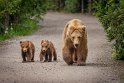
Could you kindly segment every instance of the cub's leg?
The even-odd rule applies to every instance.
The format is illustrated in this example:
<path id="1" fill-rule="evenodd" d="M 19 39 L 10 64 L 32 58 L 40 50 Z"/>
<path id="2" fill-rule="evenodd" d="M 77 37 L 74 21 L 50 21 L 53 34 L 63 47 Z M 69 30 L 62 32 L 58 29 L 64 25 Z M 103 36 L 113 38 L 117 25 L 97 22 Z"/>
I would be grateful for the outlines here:
<path id="1" fill-rule="evenodd" d="M 52 54 L 53 53 L 49 52 L 49 57 L 48 62 L 51 62 L 52 60 Z"/>
<path id="2" fill-rule="evenodd" d="M 32 53 L 31 62 L 34 62 L 34 57 L 35 51 L 33 49 Z"/>
<path id="3" fill-rule="evenodd" d="M 30 59 L 30 54 L 28 53 L 26 53 L 27 58 L 27 62 L 28 62 L 32 61 Z"/>
<path id="4" fill-rule="evenodd" d="M 22 58 L 23 59 L 22 63 L 25 63 L 26 61 L 26 54 L 23 52 L 21 52 Z"/>
<path id="5" fill-rule="evenodd" d="M 40 57 L 40 61 L 44 60 L 43 59 L 43 55 L 44 56 L 42 53 L 42 52 L 41 50 L 39 57 Z"/>
<path id="6" fill-rule="evenodd" d="M 53 58 L 54 56 L 53 60 L 56 61 L 57 61 L 57 55 L 56 51 L 53 51 Z"/>
<path id="7" fill-rule="evenodd" d="M 47 62 L 48 60 L 48 53 L 45 54 L 45 58 L 44 62 Z"/>

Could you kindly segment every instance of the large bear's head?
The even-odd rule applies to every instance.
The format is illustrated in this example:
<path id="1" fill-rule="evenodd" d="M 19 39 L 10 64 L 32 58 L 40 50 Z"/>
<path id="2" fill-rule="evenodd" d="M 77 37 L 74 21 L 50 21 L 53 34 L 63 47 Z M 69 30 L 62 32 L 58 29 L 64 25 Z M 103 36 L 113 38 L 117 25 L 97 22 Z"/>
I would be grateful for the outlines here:
<path id="1" fill-rule="evenodd" d="M 23 52 L 27 52 L 29 48 L 29 41 L 20 41 L 20 45 Z"/>
<path id="2" fill-rule="evenodd" d="M 41 43 L 41 51 L 44 53 L 46 53 L 47 49 L 48 51 L 49 45 L 49 41 L 47 40 L 42 40 Z"/>
<path id="3" fill-rule="evenodd" d="M 71 40 L 72 41 L 75 48 L 79 47 L 81 42 L 83 39 L 85 34 L 85 30 L 86 26 L 84 25 L 77 24 L 71 23 L 67 25 L 69 26 L 66 27 L 68 27 L 67 31 L 67 35 Z"/>

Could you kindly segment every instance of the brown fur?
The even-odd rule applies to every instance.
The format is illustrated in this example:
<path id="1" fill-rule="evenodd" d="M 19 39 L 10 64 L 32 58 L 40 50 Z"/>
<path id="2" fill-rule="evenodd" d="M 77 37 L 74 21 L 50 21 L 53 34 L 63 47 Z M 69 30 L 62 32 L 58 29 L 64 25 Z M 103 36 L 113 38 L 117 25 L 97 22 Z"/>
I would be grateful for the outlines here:
<path id="1" fill-rule="evenodd" d="M 20 41 L 21 51 L 21 53 L 23 61 L 21 62 L 34 62 L 34 58 L 35 48 L 34 44 L 30 41 Z"/>
<path id="2" fill-rule="evenodd" d="M 41 48 L 40 57 L 40 61 L 42 61 L 44 56 L 45 59 L 44 62 L 49 61 L 47 62 L 51 62 L 52 61 L 52 57 L 54 57 L 53 60 L 56 61 L 57 60 L 57 56 L 56 51 L 54 47 L 53 43 L 47 40 L 42 40 L 41 43 Z"/>
<path id="3" fill-rule="evenodd" d="M 69 65 L 74 64 L 72 63 L 77 62 L 77 66 L 78 65 L 80 66 L 85 65 L 88 51 L 87 46 L 87 37 L 86 26 L 81 22 L 83 21 L 76 19 L 72 19 L 74 20 L 69 21 L 66 25 L 63 32 L 63 44 L 62 53 L 64 61 Z"/>

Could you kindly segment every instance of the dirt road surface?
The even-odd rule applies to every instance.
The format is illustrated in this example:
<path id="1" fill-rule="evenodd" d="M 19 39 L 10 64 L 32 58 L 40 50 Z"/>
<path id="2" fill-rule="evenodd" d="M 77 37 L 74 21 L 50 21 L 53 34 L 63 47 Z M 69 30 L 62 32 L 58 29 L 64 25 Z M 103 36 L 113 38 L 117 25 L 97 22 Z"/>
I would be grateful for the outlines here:
<path id="1" fill-rule="evenodd" d="M 97 19 L 94 17 L 89 15 L 75 14 L 70 14 L 58 13 L 50 12 L 45 15 L 45 19 L 39 23 L 40 27 L 39 30 L 31 35 L 13 38 L 1 43 L 0 44 L 0 83 L 124 83 L 124 81 L 120 80 L 121 77 L 124 72 L 124 62 L 122 61 L 115 61 L 111 59 L 111 44 L 107 42 L 105 35 L 101 26 Z M 62 42 L 62 32 L 65 25 L 67 21 L 68 21 L 74 18 L 81 19 L 85 24 L 87 26 L 88 36 L 88 45 L 89 51 L 87 61 L 87 65 L 85 66 L 80 66 L 72 65 L 74 66 L 69 66 L 63 61 L 61 52 Z M 43 39 L 47 39 L 53 42 L 57 51 L 58 58 L 58 62 L 50 62 L 42 63 L 39 61 L 40 45 L 40 41 Z M 28 40 L 32 41 L 35 45 L 36 49 L 35 58 L 35 62 L 29 63 L 21 63 L 22 61 L 20 48 L 20 44 L 18 43 L 22 40 Z"/>

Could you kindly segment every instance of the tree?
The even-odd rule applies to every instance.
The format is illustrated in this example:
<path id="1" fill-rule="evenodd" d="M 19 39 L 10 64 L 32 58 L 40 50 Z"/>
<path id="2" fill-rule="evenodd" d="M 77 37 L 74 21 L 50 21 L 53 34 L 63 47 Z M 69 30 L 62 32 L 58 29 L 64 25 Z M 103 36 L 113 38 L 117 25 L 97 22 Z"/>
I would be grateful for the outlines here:
<path id="1" fill-rule="evenodd" d="M 103 26 L 109 41 L 113 41 L 113 47 L 112 45 L 113 51 L 112 55 L 113 55 L 115 59 L 122 60 L 124 60 L 124 0 L 96 0 L 94 3 L 94 7 L 96 11 L 95 13 L 98 17 Z"/>
<path id="2" fill-rule="evenodd" d="M 6 32 L 12 23 L 13 24 L 18 24 L 22 21 L 24 20 L 22 19 L 29 19 L 33 16 L 35 15 L 35 17 L 37 17 L 41 15 L 42 13 L 42 15 L 47 11 L 48 7 L 49 0 L 0 0 L 0 17 L 1 15 L 0 20 L 0 34 L 2 34 L 6 33 Z"/>

